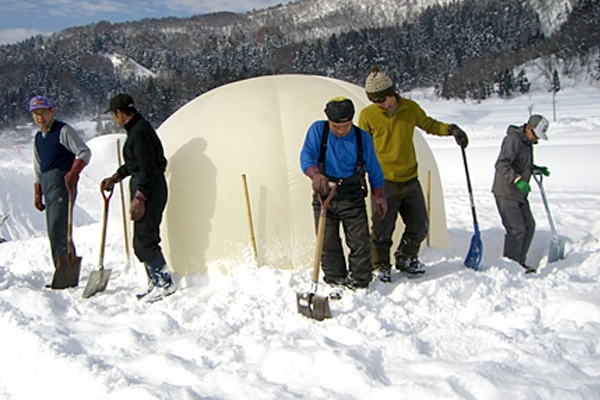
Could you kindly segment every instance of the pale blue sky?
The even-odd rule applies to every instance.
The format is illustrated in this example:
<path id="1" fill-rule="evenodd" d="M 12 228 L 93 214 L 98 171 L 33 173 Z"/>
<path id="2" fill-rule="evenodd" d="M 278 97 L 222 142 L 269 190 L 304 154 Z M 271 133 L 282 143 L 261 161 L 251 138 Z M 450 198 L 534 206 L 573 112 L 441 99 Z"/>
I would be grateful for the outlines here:
<path id="1" fill-rule="evenodd" d="M 48 34 L 62 30 L 69 27 L 85 25 L 103 20 L 113 23 L 139 20 L 145 18 L 158 18 L 170 16 L 182 17 L 219 11 L 226 11 L 243 12 L 261 9 L 281 3 L 285 5 L 289 1 L 272 0 L 97 0 L 0 0 L 0 44 L 13 43 L 37 34 Z"/>

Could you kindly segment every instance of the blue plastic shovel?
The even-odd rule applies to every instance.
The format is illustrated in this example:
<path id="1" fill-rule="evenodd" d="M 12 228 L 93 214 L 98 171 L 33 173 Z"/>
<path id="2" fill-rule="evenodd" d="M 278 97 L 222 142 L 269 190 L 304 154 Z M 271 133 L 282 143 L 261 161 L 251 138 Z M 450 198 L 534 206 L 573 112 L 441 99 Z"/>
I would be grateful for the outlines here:
<path id="1" fill-rule="evenodd" d="M 472 238 L 469 250 L 464 261 L 465 266 L 474 270 L 478 271 L 482 257 L 483 251 L 483 245 L 481 240 L 479 228 L 476 213 L 470 177 L 466 157 L 465 148 L 461 146 L 461 150 L 466 174 L 468 190 L 474 225 L 475 232 Z"/>

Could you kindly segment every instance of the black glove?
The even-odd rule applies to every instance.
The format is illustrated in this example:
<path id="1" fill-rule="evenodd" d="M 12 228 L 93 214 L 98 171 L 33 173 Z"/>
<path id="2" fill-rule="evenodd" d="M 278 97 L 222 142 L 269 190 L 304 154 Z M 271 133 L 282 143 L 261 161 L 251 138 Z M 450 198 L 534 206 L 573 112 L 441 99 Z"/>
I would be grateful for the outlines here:
<path id="1" fill-rule="evenodd" d="M 468 147 L 468 138 L 466 133 L 460 128 L 456 125 L 455 124 L 451 124 L 448 128 L 448 134 L 454 136 L 456 143 L 460 146 L 464 148 Z"/>

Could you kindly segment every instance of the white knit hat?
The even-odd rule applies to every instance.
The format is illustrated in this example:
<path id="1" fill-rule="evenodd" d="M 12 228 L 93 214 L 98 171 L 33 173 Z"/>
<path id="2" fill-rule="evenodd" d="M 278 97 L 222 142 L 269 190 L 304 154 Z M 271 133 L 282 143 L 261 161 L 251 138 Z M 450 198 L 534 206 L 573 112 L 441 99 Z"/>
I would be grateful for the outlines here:
<path id="1" fill-rule="evenodd" d="M 394 84 L 388 75 L 380 71 L 377 65 L 373 65 L 371 68 L 371 72 L 366 79 L 365 86 L 365 90 L 369 99 L 372 100 L 379 99 L 396 94 L 396 92 Z"/>

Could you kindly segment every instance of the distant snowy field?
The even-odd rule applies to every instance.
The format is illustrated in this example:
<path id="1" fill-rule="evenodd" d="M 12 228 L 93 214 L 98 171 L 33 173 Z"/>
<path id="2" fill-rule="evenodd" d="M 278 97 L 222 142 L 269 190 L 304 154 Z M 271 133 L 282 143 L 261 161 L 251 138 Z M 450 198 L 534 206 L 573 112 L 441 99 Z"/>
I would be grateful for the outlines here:
<path id="1" fill-rule="evenodd" d="M 227 260 L 209 266 L 207 274 L 182 277 L 179 292 L 153 306 L 138 302 L 133 295 L 145 285 L 145 274 L 138 264 L 128 266 L 124 253 L 118 191 L 111 203 L 104 267 L 114 270 L 107 291 L 84 301 L 81 296 L 89 272 L 97 268 L 102 206 L 98 191 L 99 179 L 112 173 L 116 166 L 115 138 L 124 135 L 110 135 L 91 140 L 93 160 L 82 176 L 76 212 L 75 243 L 83 261 L 80 288 L 54 292 L 43 288 L 53 275 L 43 215 L 33 208 L 31 144 L 17 144 L 0 136 L 0 215 L 10 214 L 0 233 L 8 242 L 0 244 L 0 336 L 4 347 L 0 361 L 0 399 L 293 399 L 600 399 L 600 177 L 600 88 L 566 88 L 557 94 L 557 121 L 552 120 L 552 95 L 541 90 L 509 100 L 492 99 L 480 103 L 432 100 L 426 90 L 410 93 L 432 117 L 460 125 L 471 137 L 467 153 L 484 248 L 482 271 L 476 272 L 461 266 L 474 232 L 461 154 L 453 139 L 425 136 L 434 152 L 442 177 L 449 234 L 449 249 L 425 248 L 421 255 L 429 270 L 423 277 L 411 280 L 396 274 L 393 284 L 374 283 L 367 291 L 345 292 L 342 300 L 331 303 L 333 318 L 319 323 L 297 314 L 295 293 L 309 290 L 309 270 L 280 271 L 267 265 L 257 268 L 250 259 L 242 266 Z M 531 202 L 538 226 L 528 261 L 540 267 L 538 275 L 524 275 L 520 266 L 501 258 L 504 232 L 490 191 L 494 164 L 507 125 L 525 123 L 529 106 L 550 119 L 549 139 L 535 146 L 535 164 L 549 166 L 552 175 L 543 182 L 559 235 L 567 240 L 566 259 L 546 265 L 550 231 L 537 186 L 532 182 Z M 92 123 L 69 121 L 92 137 Z"/>

